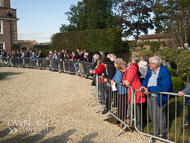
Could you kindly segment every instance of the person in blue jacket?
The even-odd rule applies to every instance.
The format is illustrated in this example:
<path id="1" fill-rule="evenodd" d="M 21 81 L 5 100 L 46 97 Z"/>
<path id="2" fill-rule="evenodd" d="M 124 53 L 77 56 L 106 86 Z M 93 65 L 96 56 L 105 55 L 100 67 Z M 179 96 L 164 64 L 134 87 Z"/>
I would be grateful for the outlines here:
<path id="1" fill-rule="evenodd" d="M 186 89 L 183 90 L 178 92 L 178 95 L 181 96 L 186 95 L 184 94 L 190 95 L 190 83 L 189 83 Z M 190 125 L 190 97 L 186 97 L 185 100 L 185 104 L 188 105 L 188 112 L 187 119 Z"/>
<path id="2" fill-rule="evenodd" d="M 112 86 L 113 85 L 115 81 L 116 83 L 117 92 L 118 96 L 117 97 L 115 97 L 119 99 L 116 99 L 118 108 L 118 115 L 119 119 L 122 119 L 120 120 L 125 121 L 127 116 L 126 113 L 127 115 L 127 91 L 126 87 L 121 84 L 122 82 L 123 77 L 123 73 L 118 70 L 117 70 L 116 71 L 116 72 L 111 82 Z M 117 69 L 117 65 L 119 63 L 123 61 L 121 58 L 117 58 L 114 63 L 114 65 L 116 68 Z M 119 126 L 122 128 L 123 128 L 123 124 L 121 122 Z"/>
<path id="3" fill-rule="evenodd" d="M 173 92 L 173 87 L 171 77 L 171 75 L 169 71 L 166 67 L 162 66 L 162 60 L 160 57 L 156 56 L 149 58 L 149 67 L 150 67 L 149 71 L 148 71 L 140 89 L 140 90 L 144 89 L 144 93 L 147 94 L 147 99 L 150 117 L 153 123 L 154 127 L 154 134 L 152 135 L 163 137 L 161 138 L 167 139 L 167 134 L 166 117 L 166 109 L 168 100 L 172 97 L 171 94 L 168 98 L 168 95 L 156 93 L 154 92 Z"/>

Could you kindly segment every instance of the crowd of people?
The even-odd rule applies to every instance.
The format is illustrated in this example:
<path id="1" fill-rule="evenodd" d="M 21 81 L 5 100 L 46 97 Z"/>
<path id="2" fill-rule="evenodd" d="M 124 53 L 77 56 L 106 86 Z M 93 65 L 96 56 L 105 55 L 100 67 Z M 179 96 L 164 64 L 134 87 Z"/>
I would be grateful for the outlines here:
<path id="1" fill-rule="evenodd" d="M 155 92 L 173 92 L 173 87 L 170 73 L 168 69 L 162 65 L 162 60 L 159 56 L 155 56 L 151 57 L 148 55 L 142 55 L 140 58 L 140 62 L 137 57 L 133 57 L 129 63 L 124 62 L 121 58 L 117 58 L 114 52 L 110 52 L 106 57 L 103 50 L 98 53 L 91 54 L 85 50 L 78 50 L 70 53 L 65 50 L 59 52 L 55 51 L 49 51 L 48 56 L 44 59 L 47 61 L 52 60 L 54 64 L 54 69 L 58 69 L 58 62 L 67 61 L 77 61 L 72 65 L 74 68 L 74 72 L 82 74 L 87 73 L 94 75 L 98 75 L 98 89 L 101 95 L 101 103 L 105 105 L 105 108 L 102 114 L 106 114 L 111 108 L 113 100 L 113 95 L 116 96 L 116 100 L 114 102 L 116 108 L 117 106 L 118 118 L 128 124 L 132 121 L 130 121 L 131 114 L 130 110 L 133 103 L 133 97 L 135 92 L 140 89 L 136 94 L 135 101 L 137 106 L 136 111 L 136 123 L 138 130 L 142 127 L 141 104 L 147 102 L 148 107 L 151 120 L 153 122 L 154 130 L 153 135 L 161 137 L 166 139 L 168 135 L 168 131 L 166 123 L 166 108 L 168 100 L 172 97 L 164 94 L 155 94 Z M 44 58 L 43 54 L 40 50 L 36 55 L 31 49 L 28 53 L 28 51 L 24 52 L 26 53 L 13 51 L 12 55 L 8 55 L 9 58 L 18 59 L 27 58 L 31 58 L 34 65 L 37 59 Z M 182 96 L 185 94 L 190 94 L 190 83 L 187 88 L 183 91 L 179 91 L 178 95 Z M 115 85 L 117 90 L 118 91 L 113 91 L 108 88 L 108 84 Z M 84 62 L 92 63 L 92 64 L 84 68 Z M 3 60 L 5 60 L 6 54 L 3 50 Z M 42 61 L 38 60 L 38 65 L 43 65 Z M 190 121 L 190 111 L 189 109 L 188 118 L 189 123 Z M 63 69 L 63 64 L 60 64 L 61 73 Z M 124 126 L 121 122 L 119 127 L 123 128 Z M 187 43 L 185 48 L 188 49 Z M 148 95 L 146 100 L 145 95 Z M 187 100 L 188 103 L 190 100 Z M 50 65 L 50 69 L 52 68 Z"/>

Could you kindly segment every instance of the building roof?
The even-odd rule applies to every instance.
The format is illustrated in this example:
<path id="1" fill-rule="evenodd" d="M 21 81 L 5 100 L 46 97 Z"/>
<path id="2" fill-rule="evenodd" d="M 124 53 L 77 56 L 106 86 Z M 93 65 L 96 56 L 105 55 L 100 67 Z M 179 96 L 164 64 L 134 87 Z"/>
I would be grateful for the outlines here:
<path id="1" fill-rule="evenodd" d="M 28 43 L 37 44 L 39 43 L 35 40 L 18 40 L 18 43 Z"/>
<path id="2" fill-rule="evenodd" d="M 159 34 L 145 35 L 141 35 L 138 40 L 143 40 L 156 39 L 168 39 L 172 38 L 172 34 L 170 33 L 168 34 Z"/>

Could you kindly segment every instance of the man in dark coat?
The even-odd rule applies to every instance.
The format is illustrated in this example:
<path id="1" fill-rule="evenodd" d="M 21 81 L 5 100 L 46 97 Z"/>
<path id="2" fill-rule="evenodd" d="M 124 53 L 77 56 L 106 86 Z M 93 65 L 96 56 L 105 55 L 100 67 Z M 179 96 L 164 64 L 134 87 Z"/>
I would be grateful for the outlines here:
<path id="1" fill-rule="evenodd" d="M 104 77 L 103 75 L 104 81 L 105 83 L 109 83 L 109 80 L 112 80 L 115 74 L 116 69 L 113 62 L 111 62 L 109 58 L 105 58 L 103 61 L 105 67 L 104 72 Z M 105 89 L 107 90 L 106 93 L 107 97 L 106 95 L 106 107 L 102 113 L 103 114 L 105 114 L 111 109 L 112 95 L 115 93 L 111 90 L 113 89 L 107 88 L 109 89 Z"/>

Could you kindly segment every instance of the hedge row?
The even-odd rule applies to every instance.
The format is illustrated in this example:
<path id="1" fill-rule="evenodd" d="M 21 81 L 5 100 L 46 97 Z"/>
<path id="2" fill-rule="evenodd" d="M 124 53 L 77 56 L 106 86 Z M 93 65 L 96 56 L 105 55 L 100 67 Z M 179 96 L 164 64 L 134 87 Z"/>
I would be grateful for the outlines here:
<path id="1" fill-rule="evenodd" d="M 90 52 L 97 52 L 103 50 L 104 52 L 108 52 L 112 51 L 116 53 L 121 51 L 122 47 L 122 39 L 121 41 L 122 33 L 122 29 L 112 28 L 110 29 L 104 29 L 90 30 L 80 31 L 76 31 L 61 33 L 54 34 L 51 39 L 52 44 L 52 48 L 55 49 L 60 50 L 64 49 L 68 51 L 76 51 L 77 48 L 83 50 L 85 49 Z"/>

